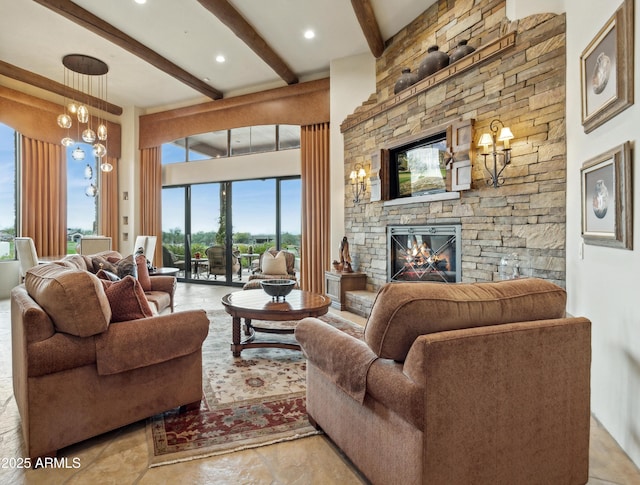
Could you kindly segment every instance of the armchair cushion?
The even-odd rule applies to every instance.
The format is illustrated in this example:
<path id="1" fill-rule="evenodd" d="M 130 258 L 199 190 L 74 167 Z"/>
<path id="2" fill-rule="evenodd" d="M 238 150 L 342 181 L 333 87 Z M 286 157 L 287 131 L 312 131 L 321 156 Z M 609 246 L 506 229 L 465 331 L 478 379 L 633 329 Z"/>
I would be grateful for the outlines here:
<path id="1" fill-rule="evenodd" d="M 418 336 L 442 331 L 515 322 L 560 318 L 565 316 L 566 292 L 561 288 L 545 280 L 526 278 L 525 279 L 488 283 L 462 284 L 419 283 L 393 283 L 385 285 L 379 292 L 365 328 L 365 340 L 379 357 L 404 361 L 411 346 Z M 430 285 L 427 292 L 424 285 Z"/>
<path id="2" fill-rule="evenodd" d="M 86 271 L 74 269 L 53 263 L 36 266 L 28 271 L 25 277 L 25 286 L 29 294 L 47 313 L 53 322 L 56 330 L 80 337 L 86 337 L 103 332 L 107 329 L 112 315 L 110 305 L 100 280 L 94 275 Z"/>
<path id="3" fill-rule="evenodd" d="M 153 316 L 153 314 L 141 285 L 133 276 L 129 275 L 119 281 L 101 280 L 105 289 L 105 293 L 109 301 L 112 313 L 111 322 L 116 322 L 132 320 Z"/>
<path id="4" fill-rule="evenodd" d="M 201 323 L 207 320 L 206 313 L 202 310 L 193 310 L 174 314 L 159 316 L 152 319 L 135 322 L 124 322 L 110 326 L 109 331 L 102 334 L 96 338 L 96 362 L 99 375 L 105 375 L 114 374 L 152 365 L 191 354 L 200 350 L 202 343 L 208 334 L 208 326 Z"/>

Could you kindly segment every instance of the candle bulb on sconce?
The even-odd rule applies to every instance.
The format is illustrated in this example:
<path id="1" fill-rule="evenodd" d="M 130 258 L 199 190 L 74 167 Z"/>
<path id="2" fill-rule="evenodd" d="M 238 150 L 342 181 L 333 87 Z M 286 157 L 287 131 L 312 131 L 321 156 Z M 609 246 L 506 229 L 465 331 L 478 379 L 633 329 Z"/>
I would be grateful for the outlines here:
<path id="1" fill-rule="evenodd" d="M 504 184 L 505 180 L 502 174 L 506 167 L 511 161 L 511 154 L 510 141 L 514 136 L 509 127 L 506 127 L 499 119 L 493 119 L 490 124 L 491 133 L 483 133 L 477 145 L 483 148 L 481 155 L 483 158 L 484 166 L 490 177 L 486 182 L 489 185 L 493 185 L 494 189 Z M 493 166 L 490 168 L 487 160 L 490 155 L 493 161 Z M 503 148 L 498 152 L 497 142 L 503 142 Z M 501 167 L 498 169 L 500 157 L 502 158 L 500 162 Z M 491 145 L 491 150 L 488 149 Z"/>
<path id="2" fill-rule="evenodd" d="M 366 191 L 366 173 L 363 167 L 358 163 L 351 172 L 350 175 L 351 184 L 354 197 L 354 203 L 360 203 L 360 198 Z"/>

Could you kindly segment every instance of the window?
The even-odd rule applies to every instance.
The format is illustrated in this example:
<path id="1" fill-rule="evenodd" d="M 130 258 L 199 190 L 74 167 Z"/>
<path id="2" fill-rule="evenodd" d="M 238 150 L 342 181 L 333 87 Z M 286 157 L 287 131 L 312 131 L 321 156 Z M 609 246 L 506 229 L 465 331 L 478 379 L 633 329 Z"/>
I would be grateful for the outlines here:
<path id="1" fill-rule="evenodd" d="M 243 127 L 194 135 L 163 144 L 161 148 L 162 165 L 235 156 L 300 148 L 300 126 L 294 125 L 260 125 L 262 126 Z"/>
<path id="2" fill-rule="evenodd" d="M 68 254 L 76 253 L 76 244 L 82 235 L 98 234 L 98 222 L 97 218 L 99 197 L 98 190 L 99 164 L 92 153 L 93 147 L 85 143 L 79 143 L 67 148 L 67 226 Z M 85 154 L 85 158 L 81 160 L 74 159 L 71 154 L 79 147 Z"/>
<path id="3" fill-rule="evenodd" d="M 282 150 L 300 148 L 300 126 L 296 125 L 278 125 L 278 150 Z"/>
<path id="4" fill-rule="evenodd" d="M 14 249 L 13 240 L 17 233 L 17 212 L 16 208 L 17 202 L 16 192 L 17 182 L 17 133 L 9 126 L 0 123 L 0 260 L 14 259 Z"/>

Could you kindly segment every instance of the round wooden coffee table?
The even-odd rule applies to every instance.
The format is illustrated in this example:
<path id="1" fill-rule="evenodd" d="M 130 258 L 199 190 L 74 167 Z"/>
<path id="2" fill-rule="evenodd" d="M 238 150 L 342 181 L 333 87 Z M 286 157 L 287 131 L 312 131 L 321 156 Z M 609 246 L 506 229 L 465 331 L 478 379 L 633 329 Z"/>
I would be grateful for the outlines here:
<path id="1" fill-rule="evenodd" d="M 299 320 L 306 317 L 315 317 L 323 315 L 328 311 L 331 301 L 328 296 L 301 290 L 294 290 L 287 296 L 285 301 L 275 301 L 261 289 L 239 291 L 225 295 L 222 300 L 225 309 L 232 317 L 232 340 L 231 349 L 235 357 L 239 357 L 242 350 L 247 348 L 274 347 L 300 350 L 300 346 L 296 343 L 276 341 L 254 341 L 256 331 L 275 334 L 290 334 L 294 333 L 294 328 L 268 328 L 256 326 L 251 323 L 252 319 L 271 321 L 282 321 Z M 241 319 L 244 319 L 245 326 L 244 331 L 246 338 L 241 341 Z"/>

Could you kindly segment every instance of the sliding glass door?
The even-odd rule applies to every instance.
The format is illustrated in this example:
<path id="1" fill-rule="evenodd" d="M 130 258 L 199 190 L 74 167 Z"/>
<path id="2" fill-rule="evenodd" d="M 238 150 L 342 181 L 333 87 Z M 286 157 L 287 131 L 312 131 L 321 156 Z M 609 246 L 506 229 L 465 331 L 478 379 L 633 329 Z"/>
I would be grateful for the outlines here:
<path id="1" fill-rule="evenodd" d="M 163 266 L 171 266 L 180 268 L 179 277 L 186 281 L 239 286 L 245 284 L 256 268 L 260 253 L 272 247 L 289 250 L 296 255 L 298 269 L 300 254 L 301 200 L 301 180 L 297 177 L 200 184 L 163 188 L 162 208 L 163 240 L 164 253 Z"/>

